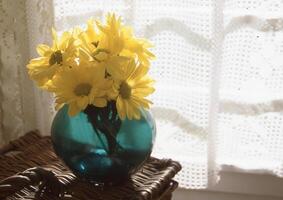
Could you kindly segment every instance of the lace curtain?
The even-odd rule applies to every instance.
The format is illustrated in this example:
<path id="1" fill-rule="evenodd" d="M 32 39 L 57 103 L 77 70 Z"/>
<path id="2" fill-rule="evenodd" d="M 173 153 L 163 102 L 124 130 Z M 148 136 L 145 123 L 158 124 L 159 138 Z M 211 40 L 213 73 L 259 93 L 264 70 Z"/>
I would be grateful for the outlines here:
<path id="1" fill-rule="evenodd" d="M 59 32 L 75 26 L 82 26 L 89 17 L 102 18 L 107 12 L 114 12 L 121 16 L 126 24 L 133 26 L 137 35 L 149 38 L 155 46 L 153 50 L 157 58 L 152 64 L 151 74 L 156 80 L 156 92 L 152 97 L 154 104 L 152 111 L 156 119 L 158 133 L 153 155 L 159 157 L 167 157 L 180 161 L 184 168 L 177 178 L 183 188 L 204 188 L 218 179 L 218 171 L 223 167 L 233 167 L 243 171 L 268 173 L 283 177 L 283 118 L 281 113 L 283 109 L 283 0 L 270 1 L 262 0 L 145 0 L 103 0 L 55 0 L 51 1 L 39 0 L 0 0 L 1 52 L 1 76 L 0 143 L 6 142 L 33 128 L 38 128 L 43 133 L 49 133 L 49 128 L 54 114 L 53 101 L 50 95 L 33 88 L 33 84 L 27 78 L 25 67 L 27 60 L 35 55 L 35 47 L 37 43 L 50 42 L 50 28 L 53 24 Z"/>
<path id="2" fill-rule="evenodd" d="M 29 79 L 27 74 L 26 65 L 31 57 L 36 57 L 35 49 L 38 43 L 46 43 L 50 42 L 51 27 L 53 23 L 53 2 L 41 0 L 0 0 L 0 70 L 0 106 L 0 146 L 11 140 L 16 138 L 30 130 L 39 129 L 43 133 L 47 134 L 50 128 L 50 124 L 54 115 L 53 100 L 49 94 L 39 91 Z"/>

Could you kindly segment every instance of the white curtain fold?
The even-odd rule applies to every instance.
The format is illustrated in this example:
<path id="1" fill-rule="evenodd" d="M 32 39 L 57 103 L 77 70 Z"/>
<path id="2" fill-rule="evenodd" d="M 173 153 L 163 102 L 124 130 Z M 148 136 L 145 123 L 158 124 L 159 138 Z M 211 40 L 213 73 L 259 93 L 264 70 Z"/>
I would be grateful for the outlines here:
<path id="1" fill-rule="evenodd" d="M 283 177 L 283 120 L 282 116 L 283 80 L 283 2 L 278 0 L 271 1 L 257 0 L 189 0 L 185 1 L 169 0 L 103 0 L 55 0 L 51 1 L 39 0 L 1 0 L 0 9 L 2 11 L 0 23 L 1 27 L 1 63 L 0 67 L 1 76 L 0 143 L 6 142 L 22 134 L 27 130 L 35 128 L 48 135 L 54 112 L 52 95 L 37 90 L 27 78 L 25 66 L 29 58 L 36 56 L 35 48 L 38 43 L 50 43 L 50 31 L 52 25 L 60 32 L 76 26 L 84 26 L 86 20 L 91 17 L 102 19 L 109 12 L 113 12 L 122 17 L 125 24 L 132 25 L 137 35 L 148 38 L 156 46 L 152 49 L 157 58 L 152 64 L 150 73 L 156 80 L 156 91 L 152 98 L 154 105 L 152 110 L 157 123 L 157 137 L 153 155 L 159 157 L 168 157 L 179 161 L 183 166 L 183 170 L 176 176 L 183 188 L 205 188 L 219 179 L 218 172 L 223 167 L 237 168 L 243 171 L 268 173 Z"/>
<path id="2" fill-rule="evenodd" d="M 35 117 L 33 101 L 34 97 L 32 82 L 28 79 L 25 65 L 28 61 L 29 53 L 29 44 L 27 39 L 28 35 L 27 30 L 25 2 L 24 0 L 20 0 L 16 1 L 1 1 L 0 8 L 0 35 L 1 57 L 0 61 L 1 84 L 0 89 L 1 87 L 1 115 L 0 119 L 1 123 L 0 138 L 0 144 L 4 144 L 9 140 L 14 139 L 35 126 Z"/>
<path id="3" fill-rule="evenodd" d="M 49 134 L 50 130 L 50 126 L 54 113 L 53 100 L 50 94 L 40 91 L 34 87 L 34 83 L 29 79 L 27 74 L 26 65 L 31 57 L 37 56 L 35 50 L 38 43 L 50 43 L 51 28 L 54 23 L 54 18 L 53 11 L 54 5 L 52 1 L 38 0 L 17 0 L 13 1 L 7 0 L 1 0 L 0 7 L 0 47 L 1 45 L 0 53 L 1 57 L 0 61 L 1 84 L 0 89 L 1 93 L 0 104 L 0 146 L 16 138 L 33 129 L 39 129 L 42 134 Z"/>
<path id="4" fill-rule="evenodd" d="M 29 58 L 34 58 L 38 56 L 36 52 L 36 48 L 38 44 L 42 44 L 43 43 L 51 45 L 52 41 L 51 40 L 51 28 L 54 27 L 54 2 L 51 0 L 45 1 L 47 0 L 25 0 L 26 10 L 26 20 L 28 28 L 29 54 Z M 53 96 L 49 93 L 45 91 L 40 90 L 36 87 L 34 87 L 34 105 L 36 120 L 36 128 L 44 135 L 49 135 L 52 121 L 55 113 Z"/>

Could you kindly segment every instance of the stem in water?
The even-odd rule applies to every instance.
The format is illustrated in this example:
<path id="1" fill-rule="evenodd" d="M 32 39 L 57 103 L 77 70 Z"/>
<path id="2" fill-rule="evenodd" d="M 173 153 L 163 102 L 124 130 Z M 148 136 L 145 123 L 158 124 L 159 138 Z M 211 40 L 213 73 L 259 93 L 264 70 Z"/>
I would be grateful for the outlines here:
<path id="1" fill-rule="evenodd" d="M 108 154 L 111 155 L 115 152 L 117 148 L 123 148 L 117 143 L 116 138 L 117 134 L 119 131 L 121 124 L 121 120 L 119 119 L 114 101 L 107 103 L 107 106 L 102 108 L 96 107 L 92 105 L 87 106 L 87 107 L 84 111 L 88 116 L 88 118 L 91 123 L 101 142 L 103 143 L 103 140 L 99 136 L 99 132 L 105 135 L 108 145 Z"/>

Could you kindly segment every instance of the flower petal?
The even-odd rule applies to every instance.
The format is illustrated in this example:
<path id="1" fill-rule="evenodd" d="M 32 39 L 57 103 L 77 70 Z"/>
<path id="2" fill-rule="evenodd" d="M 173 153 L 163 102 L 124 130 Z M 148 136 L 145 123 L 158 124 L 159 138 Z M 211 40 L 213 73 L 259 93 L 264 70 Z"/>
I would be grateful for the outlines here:
<path id="1" fill-rule="evenodd" d="M 77 102 L 78 107 L 82 110 L 84 110 L 88 104 L 88 97 L 84 96 L 82 98 L 81 96 Z"/>
<path id="2" fill-rule="evenodd" d="M 121 120 L 124 120 L 126 117 L 126 113 L 124 105 L 123 100 L 118 96 L 116 103 L 116 106 L 118 114 Z"/>
<path id="3" fill-rule="evenodd" d="M 69 104 L 68 114 L 71 116 L 73 116 L 77 115 L 80 111 L 79 107 L 77 106 L 76 102 L 73 102 Z"/>
<path id="4" fill-rule="evenodd" d="M 46 52 L 50 51 L 50 47 L 47 45 L 43 44 L 39 44 L 36 49 L 38 54 L 41 56 L 45 56 Z"/>
<path id="5" fill-rule="evenodd" d="M 105 107 L 107 104 L 107 100 L 104 98 L 96 98 L 93 100 L 93 104 L 98 107 Z"/>

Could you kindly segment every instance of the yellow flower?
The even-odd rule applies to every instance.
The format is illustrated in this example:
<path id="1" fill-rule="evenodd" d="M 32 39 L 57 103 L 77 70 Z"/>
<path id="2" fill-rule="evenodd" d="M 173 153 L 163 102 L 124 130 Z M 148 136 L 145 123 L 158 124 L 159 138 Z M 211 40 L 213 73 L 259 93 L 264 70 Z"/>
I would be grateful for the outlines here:
<path id="1" fill-rule="evenodd" d="M 81 32 L 78 37 L 81 40 L 82 48 L 83 53 L 88 52 L 91 54 L 91 52 L 95 52 L 99 44 L 100 38 L 100 36 L 95 29 L 94 25 L 94 21 L 91 19 L 87 21 L 87 28 L 85 32 Z M 91 59 L 92 57 L 92 55 L 86 55 Z"/>
<path id="2" fill-rule="evenodd" d="M 150 64 L 150 60 L 154 59 L 155 57 L 156 56 L 147 49 L 153 47 L 150 42 L 149 43 L 146 39 L 142 39 L 136 38 L 133 36 L 133 32 L 131 28 L 129 27 L 125 27 L 123 30 L 123 34 L 125 38 L 124 44 L 124 48 L 120 55 L 133 58 L 136 59 L 142 64 L 146 66 L 149 66 Z"/>
<path id="3" fill-rule="evenodd" d="M 87 24 L 87 30 L 81 34 L 80 38 L 82 42 L 82 46 L 80 50 L 80 59 L 92 61 L 96 63 L 106 70 L 106 74 L 107 73 L 111 75 L 114 76 L 118 73 L 121 74 L 121 68 L 128 62 L 129 58 L 119 55 L 119 53 L 123 47 L 124 40 L 120 31 L 120 19 L 116 19 L 115 15 L 108 15 L 107 22 L 109 23 L 105 26 L 101 25 L 98 21 L 96 24 L 97 26 L 95 31 L 95 25 L 93 20 L 89 20 Z"/>
<path id="4" fill-rule="evenodd" d="M 109 101 L 116 101 L 116 106 L 120 119 L 138 119 L 142 116 L 140 112 L 142 108 L 149 108 L 151 102 L 145 98 L 155 90 L 152 86 L 153 82 L 147 75 L 151 60 L 155 56 L 148 50 L 152 46 L 147 40 L 135 37 L 131 28 L 123 25 L 120 17 L 117 17 L 113 14 L 108 14 L 107 19 L 105 24 L 92 20 L 88 20 L 86 31 L 78 27 L 68 32 L 64 32 L 59 39 L 57 33 L 52 29 L 53 44 L 50 46 L 43 44 L 38 45 L 37 50 L 39 57 L 32 59 L 27 66 L 30 77 L 36 82 L 38 86 L 51 92 L 55 93 L 56 101 L 56 110 L 65 104 L 69 104 L 69 115 L 73 116 L 84 109 L 89 105 L 93 105 L 99 107 L 105 107 Z"/>
<path id="5" fill-rule="evenodd" d="M 131 120 L 132 119 L 140 119 L 140 108 L 146 108 L 148 109 L 151 102 L 145 98 L 150 94 L 154 92 L 152 85 L 154 81 L 147 76 L 146 75 L 148 71 L 148 67 L 141 65 L 137 67 L 135 61 L 131 60 L 128 65 L 124 69 L 124 74 L 115 81 L 118 88 L 119 93 L 116 101 L 116 105 L 119 116 L 121 119 L 125 119 L 126 117 Z"/>
<path id="6" fill-rule="evenodd" d="M 118 55 L 136 59 L 142 64 L 147 66 L 149 65 L 149 61 L 155 57 L 148 49 L 153 46 L 145 39 L 139 39 L 134 37 L 132 29 L 129 27 L 121 25 L 121 18 L 116 18 L 115 14 L 108 14 L 107 18 L 107 22 L 105 26 L 104 26 L 97 22 L 98 29 L 99 28 L 103 34 L 101 45 L 103 48 L 108 49 L 113 54 L 120 54 Z"/>
<path id="7" fill-rule="evenodd" d="M 149 65 L 149 61 L 155 57 L 148 49 L 153 46 L 145 39 L 141 39 L 134 37 L 133 31 L 132 31 L 131 27 L 125 26 L 122 25 L 120 16 L 118 19 L 114 14 L 107 14 L 107 22 L 105 26 L 101 25 L 98 21 L 97 25 L 99 29 L 102 33 L 100 44 L 101 48 L 108 49 L 112 55 L 118 54 L 121 56 L 125 56 L 133 58 L 138 60 L 141 64 L 145 65 Z"/>
<path id="8" fill-rule="evenodd" d="M 147 49 L 151 47 L 150 43 L 143 39 L 138 39 L 133 37 L 132 30 L 128 27 L 121 25 L 121 18 L 117 18 L 114 14 L 109 14 L 107 17 L 107 21 L 105 25 L 97 22 L 95 27 L 93 20 L 89 20 L 88 23 L 87 30 L 81 35 L 82 45 L 80 52 L 82 59 L 96 62 L 100 65 L 105 68 L 106 72 L 115 77 L 121 75 L 123 66 L 131 59 L 135 59 L 139 61 L 143 65 L 149 66 L 149 60 L 154 58 L 154 55 Z"/>
<path id="9" fill-rule="evenodd" d="M 115 14 L 108 14 L 107 16 L 107 20 L 106 25 L 102 25 L 102 24 L 98 22 L 96 23 L 98 28 L 101 32 L 102 34 L 101 39 L 99 43 L 99 47 L 102 48 L 109 50 L 110 54 L 114 55 L 118 54 L 123 50 L 124 46 L 125 39 L 123 33 L 123 28 L 124 28 L 121 23 L 121 18 L 116 18 Z"/>
<path id="10" fill-rule="evenodd" d="M 62 69 L 55 75 L 50 87 L 50 91 L 55 92 L 56 102 L 56 109 L 61 108 L 64 104 L 68 104 L 69 108 L 68 112 L 70 116 L 73 116 L 87 107 L 87 105 L 92 104 L 98 107 L 105 107 L 107 104 L 107 100 L 106 96 L 108 91 L 110 90 L 113 84 L 111 81 L 104 78 L 104 72 L 99 66 L 95 66 L 88 62 L 89 63 L 80 62 L 79 66 L 74 66 L 68 69 Z"/>
<path id="11" fill-rule="evenodd" d="M 37 51 L 40 57 L 31 60 L 27 66 L 31 79 L 35 80 L 40 87 L 47 89 L 47 84 L 53 77 L 57 71 L 60 67 L 65 66 L 73 65 L 75 61 L 74 60 L 77 51 L 76 46 L 76 41 L 72 35 L 72 34 L 68 32 L 64 32 L 60 40 L 58 39 L 57 34 L 53 28 L 52 30 L 53 44 L 51 48 L 47 45 L 43 44 L 38 45 Z"/>

